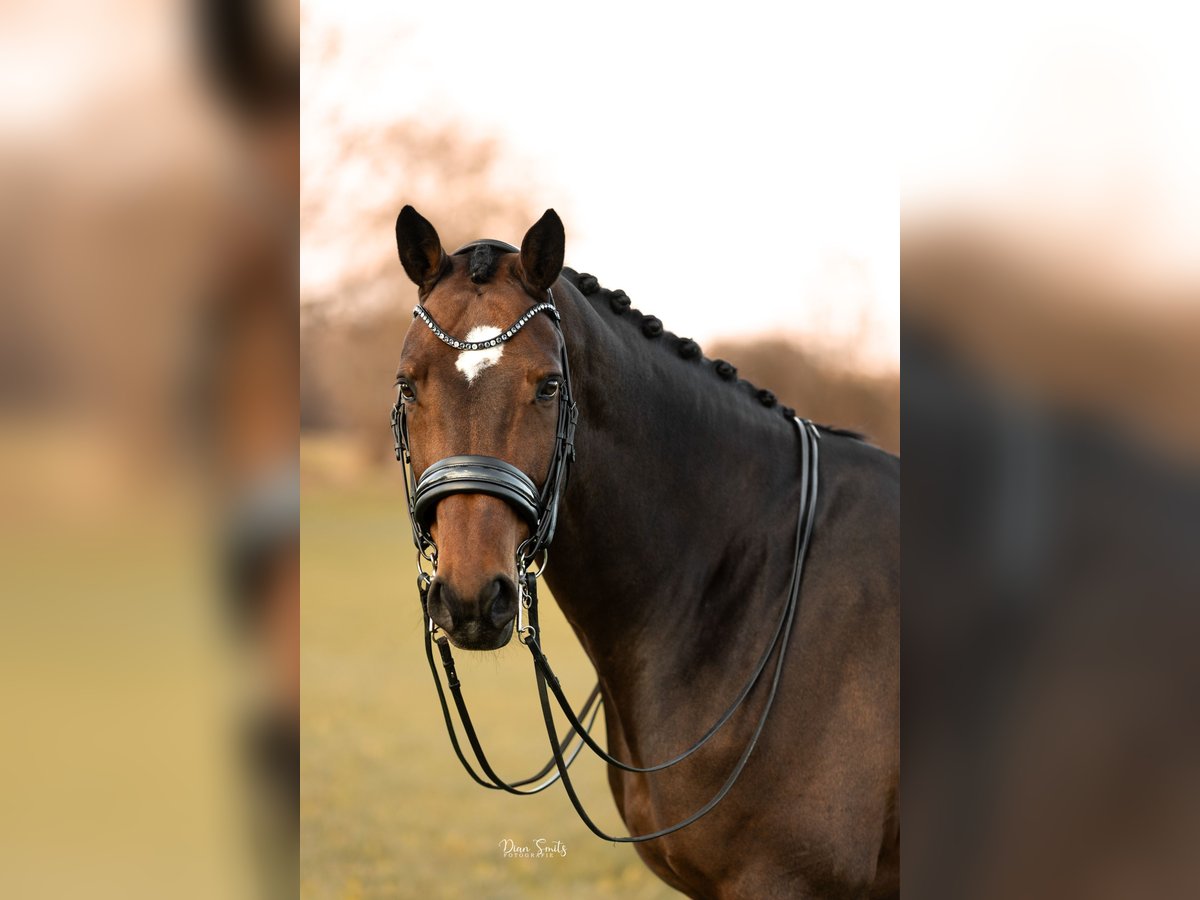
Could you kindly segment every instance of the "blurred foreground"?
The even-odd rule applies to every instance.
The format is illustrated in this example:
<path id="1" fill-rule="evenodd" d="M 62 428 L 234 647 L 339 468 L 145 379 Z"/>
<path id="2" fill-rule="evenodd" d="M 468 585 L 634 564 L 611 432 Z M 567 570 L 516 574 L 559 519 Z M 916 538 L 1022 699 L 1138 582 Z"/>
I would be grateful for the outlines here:
<path id="1" fill-rule="evenodd" d="M 294 894 L 298 694 L 298 509 L 295 297 L 298 142 L 296 12 L 288 3 L 60 2 L 6 4 L 0 15 L 0 70 L 6 99 L 0 118 L 0 479 L 0 596 L 4 612 L 0 665 L 6 729 L 0 764 L 0 893 L 4 897 L 274 897 Z"/>
<path id="2" fill-rule="evenodd" d="M 961 48 L 1008 51 L 1001 70 L 959 64 L 952 85 L 939 73 L 927 112 L 955 135 L 942 169 L 973 170 L 909 201 L 902 236 L 905 486 L 903 691 L 906 895 L 924 898 L 1200 897 L 1200 722 L 1195 709 L 1200 690 L 1200 414 L 1200 134 L 1196 130 L 1196 57 L 1177 41 L 1188 30 L 1161 9 L 1115 12 L 1092 7 L 1046 17 L 1007 10 L 987 35 L 963 34 Z M 992 96 L 996 85 L 1015 85 L 1011 95 Z M 953 117 L 952 96 L 970 97 Z M 985 132 L 972 156 L 963 147 Z"/>
<path id="3" fill-rule="evenodd" d="M 1200 831 L 1200 723 L 1195 714 L 1200 668 L 1194 645 L 1200 627 L 1200 471 L 1197 467 L 1195 362 L 1200 351 L 1190 307 L 1150 312 L 1156 298 L 1134 292 L 1121 307 L 1083 312 L 1030 271 L 1029 257 L 1009 256 L 994 242 L 985 257 L 968 256 L 961 242 L 923 244 L 905 249 L 904 400 L 906 449 L 904 688 L 906 827 L 910 835 L 905 881 L 920 897 L 989 898 L 1196 896 L 1200 891 L 1200 860 L 1191 850 Z M 944 289 L 933 274 L 945 265 L 957 276 Z M 1073 284 L 1070 260 L 1056 274 Z"/>

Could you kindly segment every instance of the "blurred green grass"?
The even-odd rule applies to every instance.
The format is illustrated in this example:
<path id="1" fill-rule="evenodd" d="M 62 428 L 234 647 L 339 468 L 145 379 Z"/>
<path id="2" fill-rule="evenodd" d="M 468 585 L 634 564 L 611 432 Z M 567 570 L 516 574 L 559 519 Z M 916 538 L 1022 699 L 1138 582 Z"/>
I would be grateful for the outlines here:
<path id="1" fill-rule="evenodd" d="M 424 657 L 412 548 L 399 471 L 363 471 L 343 480 L 314 476 L 306 466 L 302 510 L 301 896 L 311 898 L 485 897 L 490 898 L 658 898 L 679 896 L 646 870 L 631 846 L 605 843 L 587 832 L 558 785 L 538 796 L 522 798 L 480 788 L 465 775 L 450 748 Z M 550 757 L 527 652 L 515 641 L 496 654 L 457 653 L 458 669 L 483 745 L 498 773 L 511 780 L 531 774 Z M 544 645 L 572 700 L 583 700 L 595 681 L 591 666 L 549 595 L 543 596 Z M 611 832 L 625 833 L 612 800 L 603 766 L 585 752 L 571 770 L 596 822 Z M 499 845 L 506 838 L 531 847 L 538 838 L 565 843 L 566 857 L 505 859 Z M 309 463 L 317 454 L 312 450 L 301 457 Z"/>

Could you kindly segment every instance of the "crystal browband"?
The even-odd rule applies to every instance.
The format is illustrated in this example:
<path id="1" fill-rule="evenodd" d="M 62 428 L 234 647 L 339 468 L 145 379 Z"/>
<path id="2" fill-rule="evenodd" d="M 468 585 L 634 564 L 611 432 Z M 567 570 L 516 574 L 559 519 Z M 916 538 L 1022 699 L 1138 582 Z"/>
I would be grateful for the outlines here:
<path id="1" fill-rule="evenodd" d="M 472 342 L 457 339 L 445 332 L 435 321 L 425 308 L 419 304 L 414 308 L 413 316 L 421 318 L 433 333 L 442 341 L 454 349 L 469 351 L 488 349 L 503 343 L 510 339 L 540 312 L 544 311 L 559 321 L 560 314 L 552 302 L 541 302 L 527 310 L 516 322 L 496 336 L 487 340 Z"/>

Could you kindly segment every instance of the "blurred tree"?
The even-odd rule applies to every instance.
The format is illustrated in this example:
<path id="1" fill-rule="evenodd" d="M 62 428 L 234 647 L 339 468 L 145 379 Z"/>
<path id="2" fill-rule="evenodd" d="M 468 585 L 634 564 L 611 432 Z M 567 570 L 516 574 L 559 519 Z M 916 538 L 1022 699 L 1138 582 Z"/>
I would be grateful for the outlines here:
<path id="1" fill-rule="evenodd" d="M 873 375 L 842 366 L 838 361 L 781 340 L 771 339 L 720 342 L 707 349 L 713 357 L 727 359 L 738 367 L 740 376 L 775 393 L 781 404 L 794 407 L 800 415 L 818 422 L 859 431 L 880 447 L 895 453 L 900 452 L 900 373 Z"/>
<path id="2" fill-rule="evenodd" d="M 301 337 L 302 371 L 301 422 L 306 427 L 334 428 L 351 433 L 367 456 L 378 457 L 391 452 L 386 413 L 393 400 L 392 380 L 416 298 L 416 289 L 405 276 L 396 256 L 393 225 L 400 208 L 409 202 L 436 224 L 447 249 L 479 237 L 494 236 L 517 239 L 536 218 L 527 200 L 497 187 L 494 177 L 502 158 L 494 141 L 472 139 L 449 127 L 430 131 L 406 121 L 382 130 L 346 129 L 339 157 L 345 166 L 365 172 L 380 186 L 368 205 L 350 217 L 336 207 L 340 196 L 334 189 L 308 190 L 303 194 L 302 219 L 305 228 L 331 229 L 353 256 L 327 295 L 302 295 Z"/>
<path id="3" fill-rule="evenodd" d="M 536 218 L 529 196 L 503 184 L 501 178 L 511 166 L 495 140 L 470 134 L 457 124 L 399 115 L 389 119 L 371 104 L 358 104 L 346 94 L 347 85 L 369 75 L 376 60 L 348 57 L 340 25 L 308 7 L 303 9 L 301 95 L 303 139 L 300 216 L 304 276 L 301 282 L 301 428 L 340 430 L 353 438 L 366 458 L 383 459 L 392 452 L 387 417 L 393 398 L 393 378 L 417 293 L 396 259 L 394 221 L 403 204 L 412 204 L 436 225 L 448 249 L 479 237 L 517 239 Z M 410 35 L 402 31 L 382 45 L 388 54 L 405 53 Z M 521 185 L 534 182 L 529 173 L 521 172 Z"/>
<path id="4" fill-rule="evenodd" d="M 430 128 L 407 120 L 381 129 L 338 127 L 338 152 L 303 173 L 301 225 L 317 244 L 336 244 L 345 254 L 344 264 L 327 286 L 302 288 L 301 333 L 301 426 L 344 430 L 355 438 L 366 455 L 377 458 L 391 451 L 386 421 L 393 394 L 392 380 L 417 292 L 404 274 L 395 255 L 394 224 L 399 208 L 409 202 L 436 224 L 447 249 L 485 235 L 517 239 L 536 217 L 528 200 L 499 186 L 496 179 L 503 157 L 493 140 L 469 138 L 455 127 Z M 377 187 L 346 209 L 339 184 L 365 181 Z"/>

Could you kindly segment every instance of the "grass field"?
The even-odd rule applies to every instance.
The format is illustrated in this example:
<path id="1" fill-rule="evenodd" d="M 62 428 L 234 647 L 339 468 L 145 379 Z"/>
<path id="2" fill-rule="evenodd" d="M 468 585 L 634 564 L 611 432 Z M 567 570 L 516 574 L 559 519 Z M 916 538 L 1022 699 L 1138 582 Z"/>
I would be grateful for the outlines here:
<path id="1" fill-rule="evenodd" d="M 475 898 L 654 898 L 679 896 L 653 877 L 630 846 L 604 843 L 585 830 L 559 786 L 524 799 L 479 788 L 462 771 L 449 746 L 424 657 L 412 548 L 398 470 L 357 476 L 342 482 L 311 474 L 323 451 L 310 444 L 302 452 L 305 469 L 302 516 L 301 896 L 308 898 L 470 897 Z M 527 652 L 516 641 L 497 654 L 456 653 L 464 690 L 485 747 L 499 774 L 511 779 L 530 775 L 550 757 Z M 595 682 L 590 665 L 548 594 L 543 596 L 544 645 L 571 698 L 582 700 Z M 601 763 L 585 753 L 572 769 L 582 796 L 602 828 L 624 834 Z M 503 858 L 502 840 L 532 847 L 538 838 L 564 843 L 567 855 L 533 859 Z"/>

